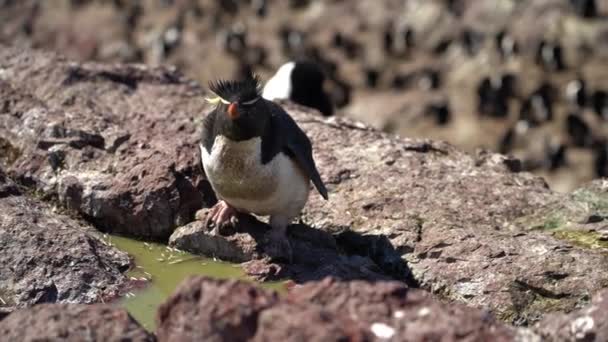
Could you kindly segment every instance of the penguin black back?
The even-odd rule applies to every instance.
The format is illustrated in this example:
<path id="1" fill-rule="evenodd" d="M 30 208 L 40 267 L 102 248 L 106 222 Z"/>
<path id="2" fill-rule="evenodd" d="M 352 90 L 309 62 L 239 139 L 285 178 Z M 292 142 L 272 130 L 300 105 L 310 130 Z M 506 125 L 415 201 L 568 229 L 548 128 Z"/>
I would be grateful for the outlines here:
<path id="1" fill-rule="evenodd" d="M 328 192 L 319 174 L 314 161 L 312 151 L 312 145 L 308 137 L 300 128 L 295 121 L 282 107 L 270 101 L 266 101 L 271 113 L 271 117 L 265 137 L 262 137 L 262 163 L 267 162 L 280 152 L 285 154 L 297 162 L 311 180 L 318 191 L 324 199 L 328 199 Z"/>
<path id="2" fill-rule="evenodd" d="M 280 67 L 276 73 L 266 84 L 263 95 L 267 100 L 284 99 L 289 99 L 294 102 L 305 106 L 319 110 L 324 116 L 328 116 L 332 115 L 334 110 L 331 98 L 324 90 L 323 86 L 326 76 L 321 67 L 317 63 L 306 61 L 293 61 L 287 63 Z"/>
<path id="3" fill-rule="evenodd" d="M 323 115 L 328 116 L 333 115 L 333 110 L 331 102 L 329 98 L 323 91 L 323 84 L 325 80 L 325 76 L 321 69 L 316 64 L 308 62 L 297 62 L 295 67 L 292 72 L 291 77 L 291 81 L 293 86 L 292 93 L 290 97 L 293 101 L 319 110 Z"/>

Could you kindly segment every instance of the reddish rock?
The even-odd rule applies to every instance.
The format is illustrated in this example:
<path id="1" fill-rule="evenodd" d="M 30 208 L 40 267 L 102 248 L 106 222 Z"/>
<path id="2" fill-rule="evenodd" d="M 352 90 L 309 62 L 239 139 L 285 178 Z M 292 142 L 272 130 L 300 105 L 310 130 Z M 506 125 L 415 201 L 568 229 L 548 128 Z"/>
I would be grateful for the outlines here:
<path id="1" fill-rule="evenodd" d="M 312 282 L 300 287 L 294 287 L 285 297 L 279 297 L 273 292 L 262 290 L 244 282 L 211 280 L 203 277 L 193 277 L 181 284 L 179 288 L 160 308 L 157 318 L 157 335 L 160 341 L 194 341 L 198 340 L 223 341 L 370 341 L 391 339 L 395 341 L 478 341 L 483 340 L 510 341 L 518 334 L 516 330 L 496 321 L 490 314 L 460 305 L 440 303 L 423 291 L 408 288 L 397 282 L 367 282 L 363 281 L 339 282 L 328 278 L 320 282 Z"/>
<path id="2" fill-rule="evenodd" d="M 41 304 L 30 308 L 17 310 L 0 322 L 0 336 L 3 341 L 71 341 L 75 342 L 86 341 L 119 341 L 150 342 L 155 341 L 155 337 L 143 329 L 125 310 L 108 305 L 96 304 L 92 305 L 70 304 Z"/>
<path id="3" fill-rule="evenodd" d="M 127 283 L 124 273 L 131 263 L 127 254 L 105 244 L 99 237 L 99 233 L 85 224 L 58 213 L 56 208 L 23 195 L 15 184 L 0 170 L 0 311 L 13 307 L 22 307 L 42 303 L 93 303 L 116 297 Z"/>
<path id="4" fill-rule="evenodd" d="M 51 54 L 27 51 L 3 46 L 0 50 L 0 68 L 6 71 L 0 83 L 0 93 L 4 101 L 0 134 L 7 148 L 18 151 L 16 158 L 5 162 L 8 172 L 19 182 L 36 188 L 47 196 L 56 197 L 63 206 L 78 212 L 102 230 L 156 239 L 167 239 L 174 227 L 189 222 L 204 203 L 203 190 L 208 192 L 203 181 L 197 149 L 197 131 L 206 110 L 204 99 L 197 87 L 187 82 L 174 70 L 141 66 L 85 64 L 72 63 Z"/>
<path id="5" fill-rule="evenodd" d="M 178 228 L 171 236 L 169 240 L 169 245 L 178 249 L 228 261 L 242 263 L 258 257 L 259 251 L 257 239 L 260 239 L 264 231 L 264 227 L 259 231 L 254 229 L 250 231 L 252 234 L 241 232 L 233 232 L 229 236 L 216 235 L 210 234 L 210 229 L 205 226 L 205 218 L 201 221 L 195 221 Z"/>
<path id="6" fill-rule="evenodd" d="M 258 319 L 258 327 L 255 335 L 250 341 L 354 341 L 372 341 L 372 335 L 364 325 L 340 313 L 317 306 L 312 306 L 305 303 L 295 303 L 288 302 L 278 304 L 261 312 Z"/>
<path id="7" fill-rule="evenodd" d="M 446 341 L 468 340 L 473 341 L 510 341 L 516 334 L 515 330 L 498 321 L 488 312 L 466 307 L 461 305 L 440 303 L 427 292 L 414 289 L 409 289 L 399 282 L 377 282 L 371 283 L 362 281 L 340 282 L 330 279 L 326 279 L 320 282 L 311 282 L 290 291 L 288 298 L 294 301 L 318 305 L 329 311 L 338 313 L 364 324 L 380 339 L 382 332 L 393 332 L 394 340 L 421 341 L 437 340 Z"/>
<path id="8" fill-rule="evenodd" d="M 279 300 L 278 295 L 258 288 L 251 284 L 233 280 L 229 281 L 214 280 L 202 277 L 192 277 L 182 283 L 170 297 L 159 307 L 157 315 L 157 338 L 161 341 L 243 341 L 251 339 L 256 333 L 260 312 L 276 304 Z"/>

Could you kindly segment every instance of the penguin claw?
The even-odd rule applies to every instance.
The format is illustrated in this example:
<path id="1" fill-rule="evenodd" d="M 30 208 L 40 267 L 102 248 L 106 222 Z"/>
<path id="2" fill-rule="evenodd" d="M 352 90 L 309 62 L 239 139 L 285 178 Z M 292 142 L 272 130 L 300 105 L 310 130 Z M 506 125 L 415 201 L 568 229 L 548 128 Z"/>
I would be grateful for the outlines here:
<path id="1" fill-rule="evenodd" d="M 222 227 L 230 225 L 235 227 L 237 220 L 236 215 L 237 211 L 225 201 L 222 200 L 212 207 L 207 216 L 205 224 L 208 228 L 212 228 L 211 235 L 218 235 Z"/>
<path id="2" fill-rule="evenodd" d="M 218 202 L 217 204 L 210 208 L 208 213 L 207 214 L 205 221 L 206 226 L 209 227 L 213 226 L 215 222 L 215 217 L 217 213 L 220 208 L 218 204 L 220 203 Z"/>

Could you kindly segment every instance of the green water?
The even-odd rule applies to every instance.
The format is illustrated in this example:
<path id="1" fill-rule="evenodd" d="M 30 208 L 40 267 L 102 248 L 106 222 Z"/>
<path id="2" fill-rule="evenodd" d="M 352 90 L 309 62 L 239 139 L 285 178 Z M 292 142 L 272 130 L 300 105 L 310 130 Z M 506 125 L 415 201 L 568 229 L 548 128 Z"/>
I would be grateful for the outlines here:
<path id="1" fill-rule="evenodd" d="M 171 248 L 161 244 L 143 242 L 119 236 L 108 236 L 105 240 L 117 248 L 130 254 L 134 260 L 136 266 L 127 273 L 129 277 L 147 281 L 147 286 L 140 290 L 129 293 L 126 297 L 121 300 L 121 305 L 125 307 L 135 319 L 147 329 L 152 331 L 155 327 L 154 321 L 157 308 L 175 289 L 184 279 L 192 275 L 204 275 L 217 278 L 232 278 L 247 279 L 241 268 L 236 265 L 205 258 Z M 282 288 L 282 283 L 264 283 L 264 287 L 276 289 Z"/>

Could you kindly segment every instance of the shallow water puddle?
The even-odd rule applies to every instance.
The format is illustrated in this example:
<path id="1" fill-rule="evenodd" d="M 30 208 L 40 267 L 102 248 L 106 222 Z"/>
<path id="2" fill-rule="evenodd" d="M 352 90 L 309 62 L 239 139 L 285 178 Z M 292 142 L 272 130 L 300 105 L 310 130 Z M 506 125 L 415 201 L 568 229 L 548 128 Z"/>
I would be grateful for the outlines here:
<path id="1" fill-rule="evenodd" d="M 154 320 L 157 308 L 175 289 L 184 279 L 192 275 L 203 275 L 218 278 L 232 278 L 247 279 L 246 275 L 238 265 L 217 261 L 167 247 L 161 244 L 144 242 L 118 236 L 108 236 L 106 240 L 120 250 L 127 252 L 134 260 L 136 267 L 127 273 L 130 277 L 148 281 L 144 288 L 130 293 L 120 302 L 140 324 L 149 330 L 153 330 L 155 326 Z M 263 283 L 262 287 L 277 289 L 282 288 L 282 283 Z"/>

